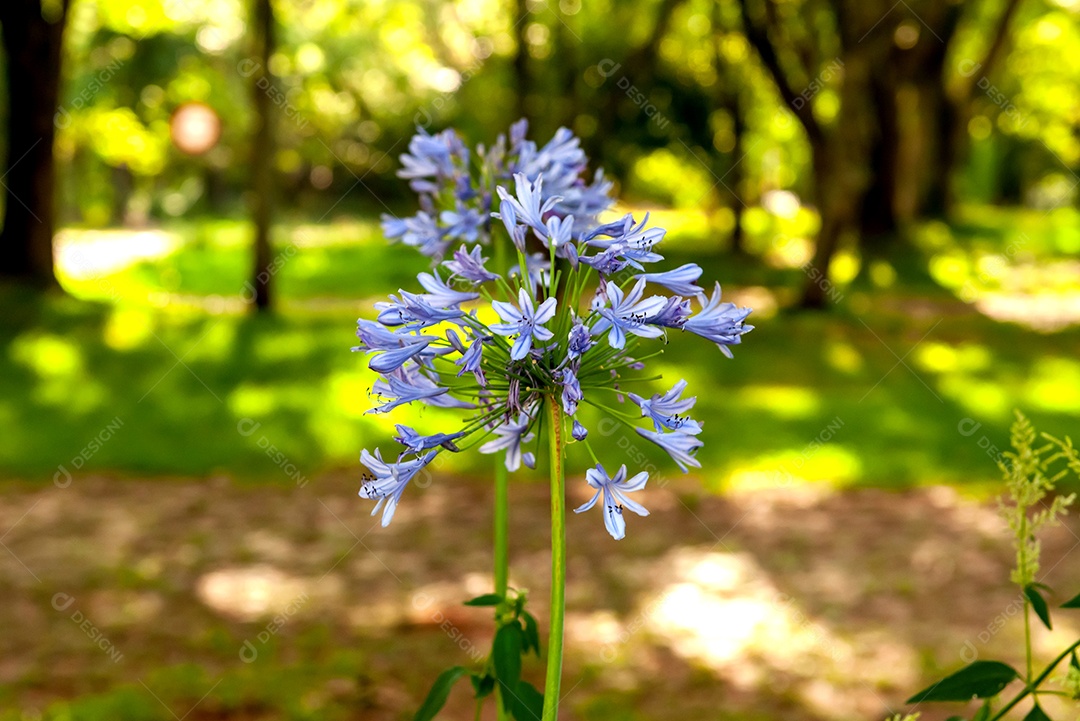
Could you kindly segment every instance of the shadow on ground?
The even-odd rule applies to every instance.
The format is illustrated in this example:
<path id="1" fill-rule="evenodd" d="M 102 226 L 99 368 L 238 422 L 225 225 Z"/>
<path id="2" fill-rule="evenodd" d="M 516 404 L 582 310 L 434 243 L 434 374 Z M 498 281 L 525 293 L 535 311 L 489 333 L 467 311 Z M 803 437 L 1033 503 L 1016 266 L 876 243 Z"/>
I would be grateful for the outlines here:
<path id="1" fill-rule="evenodd" d="M 441 668 L 482 658 L 491 640 L 488 611 L 460 607 L 462 599 L 490 590 L 487 490 L 481 482 L 440 477 L 430 488 L 410 491 L 390 528 L 381 529 L 356 494 L 354 477 L 328 474 L 299 489 L 238 487 L 226 479 L 130 481 L 78 475 L 67 488 L 7 485 L 0 521 L 4 549 L 0 556 L 0 688 L 1 718 L 109 719 L 115 721 L 186 719 L 408 719 Z M 643 493 L 650 518 L 631 517 L 627 540 L 613 542 L 595 513 L 571 517 L 564 719 L 882 719 L 931 676 L 993 651 L 1015 661 L 1022 633 L 1014 593 L 1004 583 L 1012 560 L 1005 529 L 991 504 L 969 501 L 942 487 L 899 492 L 856 490 L 834 493 L 802 487 L 716 497 L 697 494 L 697 481 L 681 481 Z M 527 483 L 513 488 L 513 585 L 528 589 L 536 616 L 547 615 L 546 489 Z M 1045 544 L 1044 581 L 1071 597 L 1080 568 L 1075 523 L 1052 530 Z M 1061 616 L 1053 634 L 1040 635 L 1039 655 L 1048 657 L 1080 632 L 1080 622 Z M 465 685 L 453 693 L 445 718 L 473 718 Z M 926 708 L 924 718 L 933 721 L 960 710 Z M 584 483 L 571 481 L 571 503 L 585 499 Z M 524 674 L 538 683 L 543 667 L 534 658 Z"/>

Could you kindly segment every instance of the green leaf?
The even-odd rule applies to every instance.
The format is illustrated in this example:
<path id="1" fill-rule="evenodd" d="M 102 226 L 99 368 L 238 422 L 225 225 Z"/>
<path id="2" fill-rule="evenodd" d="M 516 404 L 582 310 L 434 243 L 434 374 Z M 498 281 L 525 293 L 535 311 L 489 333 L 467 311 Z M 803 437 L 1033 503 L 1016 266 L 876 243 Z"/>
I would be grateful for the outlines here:
<path id="1" fill-rule="evenodd" d="M 1018 676 L 1017 670 L 1001 662 L 980 660 L 974 662 L 966 667 L 912 696 L 906 703 L 920 703 L 926 701 L 968 701 L 973 698 L 988 698 L 996 695 Z"/>
<path id="2" fill-rule="evenodd" d="M 1037 588 L 1031 585 L 1024 587 L 1024 594 L 1032 606 L 1039 618 L 1048 629 L 1052 629 L 1048 606 L 1045 600 Z"/>
<path id="3" fill-rule="evenodd" d="M 1036 703 L 1028 714 L 1024 717 L 1024 721 L 1052 721 L 1043 711 L 1040 706 Z"/>
<path id="4" fill-rule="evenodd" d="M 980 708 L 979 710 L 973 718 L 973 721 L 988 721 L 991 714 L 991 707 L 988 699 Z"/>
<path id="5" fill-rule="evenodd" d="M 465 602 L 464 605 L 477 607 L 490 606 L 496 606 L 503 601 L 503 596 L 499 594 L 491 593 L 478 596 Z"/>
<path id="6" fill-rule="evenodd" d="M 1061 608 L 1067 608 L 1071 609 L 1080 608 L 1080 594 L 1071 599 L 1062 604 L 1061 603 Z"/>
<path id="7" fill-rule="evenodd" d="M 1078 660 L 1075 650 L 1071 653 L 1070 666 L 1074 668 L 1080 669 L 1080 660 Z"/>
<path id="8" fill-rule="evenodd" d="M 434 718 L 444 705 L 454 684 L 469 672 L 463 667 L 455 666 L 441 673 L 434 683 L 427 697 L 414 717 L 414 721 L 429 721 Z"/>
<path id="9" fill-rule="evenodd" d="M 495 636 L 493 644 L 493 661 L 496 678 L 505 687 L 503 696 L 504 707 L 509 710 L 513 694 L 505 691 L 516 691 L 520 679 L 521 667 L 522 641 L 523 633 L 519 624 L 516 620 L 499 628 Z"/>
<path id="10" fill-rule="evenodd" d="M 491 694 L 494 690 L 495 683 L 495 679 L 492 675 L 486 674 L 470 674 L 470 680 L 474 688 L 474 697 L 478 699 L 484 698 Z"/>
<path id="11" fill-rule="evenodd" d="M 510 711 L 516 721 L 540 721 L 543 711 L 544 695 L 529 683 L 525 681 L 520 681 L 517 686 L 515 695 L 511 699 Z"/>
<path id="12" fill-rule="evenodd" d="M 536 618 L 531 614 L 527 612 L 523 612 L 522 617 L 524 624 L 523 652 L 527 653 L 533 649 L 539 658 L 541 652 L 538 625 Z"/>

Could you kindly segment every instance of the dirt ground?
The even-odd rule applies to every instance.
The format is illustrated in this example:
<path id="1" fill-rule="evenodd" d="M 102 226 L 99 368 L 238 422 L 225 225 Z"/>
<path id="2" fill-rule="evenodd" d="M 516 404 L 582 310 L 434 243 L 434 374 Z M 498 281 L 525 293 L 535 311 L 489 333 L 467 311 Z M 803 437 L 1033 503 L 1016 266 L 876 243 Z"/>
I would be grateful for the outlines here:
<path id="1" fill-rule="evenodd" d="M 429 489 L 408 489 L 392 525 L 382 530 L 357 492 L 355 473 L 316 478 L 303 489 L 236 484 L 226 479 L 146 481 L 77 476 L 68 488 L 5 483 L 0 526 L 0 719 L 58 717 L 65 701 L 71 719 L 409 719 L 439 670 L 483 658 L 491 639 L 490 611 L 460 607 L 461 600 L 490 590 L 489 491 L 481 482 L 439 478 Z M 628 517 L 628 538 L 616 543 L 605 533 L 599 511 L 570 516 L 567 651 L 563 686 L 565 719 L 879 719 L 903 709 L 902 701 L 932 676 L 994 653 L 1020 664 L 1022 629 L 1016 592 L 1006 584 L 1012 551 L 993 504 L 964 499 L 951 489 L 826 491 L 800 487 L 718 497 L 702 495 L 682 482 L 640 493 L 651 517 Z M 530 606 L 543 623 L 547 610 L 547 493 L 542 485 L 524 484 L 512 488 L 512 585 L 530 590 Z M 1044 580 L 1057 590 L 1057 602 L 1080 592 L 1079 525 L 1072 521 L 1051 531 L 1044 542 Z M 1053 632 L 1037 631 L 1039 657 L 1048 659 L 1080 633 L 1080 612 L 1060 611 Z M 471 701 L 464 683 L 452 696 L 443 719 L 473 718 Z M 962 709 L 926 706 L 923 720 L 942 719 Z M 587 499 L 585 484 L 572 478 L 570 503 Z M 532 658 L 524 674 L 539 685 L 543 665 Z"/>

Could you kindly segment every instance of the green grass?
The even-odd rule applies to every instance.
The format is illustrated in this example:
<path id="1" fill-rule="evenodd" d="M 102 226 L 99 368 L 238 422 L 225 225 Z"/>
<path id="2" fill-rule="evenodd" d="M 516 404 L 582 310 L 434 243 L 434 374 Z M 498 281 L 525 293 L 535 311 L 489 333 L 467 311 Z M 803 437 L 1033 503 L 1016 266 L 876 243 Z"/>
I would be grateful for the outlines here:
<path id="1" fill-rule="evenodd" d="M 87 278 L 63 278 L 73 297 L 38 297 L 13 288 L 0 291 L 0 420 L 7 432 L 0 436 L 0 469 L 9 476 L 47 483 L 63 468 L 151 475 L 202 475 L 220 473 L 262 482 L 294 483 L 330 467 L 353 466 L 362 447 L 389 443 L 393 420 L 433 431 L 458 422 L 453 412 L 424 407 L 399 409 L 389 419 L 364 414 L 373 377 L 362 358 L 350 352 L 355 318 L 388 292 L 412 286 L 426 262 L 410 250 L 385 245 L 373 220 L 319 227 L 281 226 L 283 264 L 276 278 L 283 312 L 267 318 L 243 313 L 242 294 L 248 266 L 245 227 L 237 221 L 191 223 L 171 228 L 179 245 L 172 253 Z M 1077 435 L 1080 406 L 1080 331 L 1040 333 L 975 314 L 944 288 L 910 285 L 903 274 L 893 282 L 853 284 L 833 314 L 758 313 L 754 330 L 731 362 L 697 339 L 674 333 L 664 355 L 654 363 L 668 383 L 685 376 L 699 399 L 695 415 L 705 420 L 702 476 L 709 488 L 803 479 L 841 485 L 902 486 L 929 483 L 975 484 L 997 478 L 989 446 L 1005 447 L 1012 407 L 1022 408 L 1046 432 Z M 962 255 L 971 262 L 953 266 L 950 285 L 962 286 L 978 259 L 1024 228 L 1030 253 L 1054 259 L 1067 251 L 1072 237 L 1058 216 L 995 213 L 977 213 L 954 232 L 935 225 L 918 230 L 925 253 Z M 802 279 L 799 269 L 754 258 L 736 261 L 717 253 L 706 232 L 690 223 L 684 233 L 671 232 L 670 262 L 698 261 L 727 287 L 764 286 L 780 297 Z M 656 464 L 658 477 L 676 477 L 675 465 L 637 438 L 584 413 L 599 455 L 613 463 Z M 454 458 L 450 470 L 482 475 L 490 463 L 473 453 Z M 934 267 L 928 255 L 919 255 L 896 267 Z M 751 244 L 766 252 L 771 229 L 762 228 Z M 983 425 L 969 437 L 957 430 L 967 417 Z M 586 455 L 571 448 L 573 467 L 585 467 Z M 933 304 L 917 310 L 914 301 L 930 298 Z"/>

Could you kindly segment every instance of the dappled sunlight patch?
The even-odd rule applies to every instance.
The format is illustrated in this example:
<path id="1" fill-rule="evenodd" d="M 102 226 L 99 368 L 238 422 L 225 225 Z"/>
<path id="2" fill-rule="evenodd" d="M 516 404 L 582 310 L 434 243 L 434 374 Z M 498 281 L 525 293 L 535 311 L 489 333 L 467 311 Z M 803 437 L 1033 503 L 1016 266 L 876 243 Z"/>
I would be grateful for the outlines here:
<path id="1" fill-rule="evenodd" d="M 76 343 L 52 334 L 28 333 L 18 336 L 11 344 L 8 352 L 13 362 L 26 368 L 35 374 L 38 380 L 30 394 L 34 402 L 46 406 L 58 407 L 70 412 L 87 412 L 104 405 L 109 397 L 108 389 L 98 380 L 88 375 L 83 353 Z"/>
<path id="2" fill-rule="evenodd" d="M 917 347 L 913 355 L 916 366 L 927 371 L 937 373 L 964 372 L 973 372 L 985 370 L 990 367 L 992 359 L 990 353 L 984 346 L 971 344 L 955 345 L 926 340 Z"/>
<path id="3" fill-rule="evenodd" d="M 277 394 L 265 386 L 258 386 L 251 384 L 243 384 L 238 386 L 227 395 L 225 399 L 231 413 L 238 418 L 262 417 L 274 411 L 278 403 Z"/>
<path id="4" fill-rule="evenodd" d="M 825 492 L 840 484 L 833 484 L 800 469 L 793 471 L 788 467 L 792 459 L 790 455 L 777 454 L 759 459 L 750 467 L 737 467 L 731 472 L 723 486 L 725 492 L 735 494 L 774 489 L 784 489 L 807 488 L 821 489 Z"/>
<path id="5" fill-rule="evenodd" d="M 764 256 L 764 260 L 773 267 L 780 268 L 800 268 L 812 259 L 814 248 L 813 242 L 808 237 L 797 237 L 779 236 L 767 249 Z"/>
<path id="6" fill-rule="evenodd" d="M 851 282 L 858 275 L 861 265 L 861 260 L 859 254 L 851 250 L 843 249 L 837 252 L 829 268 L 829 279 L 835 283 L 843 285 Z"/>
<path id="7" fill-rule="evenodd" d="M 749 691 L 768 689 L 774 693 L 780 683 L 805 704 L 823 715 L 874 713 L 881 705 L 874 688 L 908 687 L 920 679 L 919 657 L 909 643 L 895 637 L 888 629 L 855 629 L 841 634 L 830 623 L 816 618 L 797 597 L 778 588 L 766 570 L 748 553 L 724 553 L 702 548 L 683 548 L 668 554 L 663 565 L 671 570 L 661 591 L 632 618 L 622 620 L 622 632 L 614 639 L 596 637 L 603 658 L 606 649 L 618 649 L 618 654 L 608 651 L 607 662 L 629 654 L 627 631 L 640 627 L 684 659 L 713 671 L 727 682 Z M 842 576 L 831 580 L 832 585 L 846 582 Z"/>
<path id="8" fill-rule="evenodd" d="M 839 340 L 827 340 L 824 346 L 824 358 L 827 365 L 836 370 L 849 375 L 855 375 L 862 371 L 864 364 L 863 356 L 855 346 L 845 341 Z"/>
<path id="9" fill-rule="evenodd" d="M 760 385 L 745 386 L 735 393 L 739 402 L 749 409 L 766 411 L 781 418 L 790 419 L 809 418 L 819 414 L 821 409 L 821 401 L 817 392 L 800 386 Z"/>
<path id="10" fill-rule="evenodd" d="M 103 339 L 106 345 L 115 350 L 122 351 L 128 351 L 143 345 L 153 340 L 155 321 L 153 314 L 145 310 L 128 306 L 115 306 L 106 321 L 103 332 Z"/>
<path id="11" fill-rule="evenodd" d="M 31 370 L 41 379 L 81 376 L 86 372 L 82 353 L 77 344 L 70 340 L 54 335 L 42 333 L 27 333 L 19 336 L 13 341 L 9 349 L 9 354 L 15 362 Z"/>
<path id="12" fill-rule="evenodd" d="M 771 670 L 784 670 L 797 673 L 811 667 L 808 662 L 830 658 L 841 660 L 851 656 L 850 647 L 829 630 L 807 618 L 793 598 L 779 591 L 753 557 L 745 553 L 725 553 L 684 548 L 673 551 L 666 560 L 672 567 L 672 581 L 665 586 L 651 607 L 646 625 L 651 632 L 665 639 L 675 652 L 720 672 L 742 686 L 750 687 L 765 682 Z"/>
<path id="13" fill-rule="evenodd" d="M 252 566 L 224 568 L 206 573 L 199 577 L 195 585 L 195 593 L 200 601 L 219 614 L 241 621 L 251 621 L 288 613 L 292 615 L 313 598 L 336 603 L 343 592 L 340 578 L 329 576 L 318 578 L 308 578 L 289 574 L 271 565 L 261 564 Z"/>
<path id="14" fill-rule="evenodd" d="M 1080 362 L 1062 357 L 1043 357 L 1035 360 L 1023 392 L 1024 402 L 1033 408 L 1049 412 L 1070 413 L 1080 412 Z"/>
<path id="15" fill-rule="evenodd" d="M 93 230 L 66 229 L 57 233 L 54 243 L 57 271 L 61 279 L 85 280 L 116 272 L 131 266 L 140 261 L 163 258 L 174 252 L 181 243 L 177 234 L 158 229 L 128 230 L 123 229 Z"/>
<path id="16" fill-rule="evenodd" d="M 937 386 L 940 393 L 978 417 L 983 418 L 1004 417 L 1016 403 L 1014 396 L 1005 389 L 998 380 L 985 380 L 965 375 L 951 374 L 941 378 Z"/>
<path id="17" fill-rule="evenodd" d="M 772 290 L 763 286 L 747 286 L 730 290 L 724 289 L 723 298 L 725 302 L 732 302 L 738 306 L 754 308 L 753 317 L 759 321 L 775 317 L 779 307 L 779 301 L 776 293 Z"/>
<path id="18" fill-rule="evenodd" d="M 1080 292 L 1035 295 L 1021 294 L 989 293 L 977 299 L 975 305 L 981 313 L 997 321 L 1012 322 L 1038 331 L 1049 332 L 1057 331 L 1080 323 Z"/>

